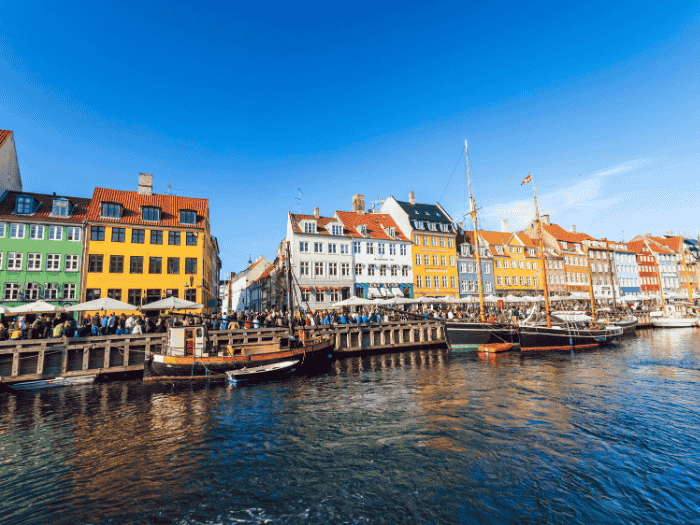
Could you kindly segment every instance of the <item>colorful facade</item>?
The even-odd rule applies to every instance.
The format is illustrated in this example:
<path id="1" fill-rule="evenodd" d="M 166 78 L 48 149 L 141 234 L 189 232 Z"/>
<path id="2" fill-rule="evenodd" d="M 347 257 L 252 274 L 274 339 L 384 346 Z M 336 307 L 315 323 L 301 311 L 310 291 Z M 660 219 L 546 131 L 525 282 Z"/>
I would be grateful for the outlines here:
<path id="1" fill-rule="evenodd" d="M 217 257 L 210 233 L 208 200 L 152 193 L 152 176 L 142 173 L 138 192 L 95 188 L 87 213 L 86 254 L 83 268 L 84 288 L 82 300 L 86 301 L 107 296 L 138 306 L 172 296 L 203 304 L 202 313 L 211 313 L 215 295 L 212 262 Z"/>
<path id="2" fill-rule="evenodd" d="M 81 271 L 83 258 L 84 222 L 89 203 L 89 199 L 22 192 L 5 192 L 0 203 L 0 281 L 2 288 L 1 304 L 10 307 L 41 300 L 57 305 L 70 306 L 80 301 Z"/>
<path id="3" fill-rule="evenodd" d="M 495 285 L 494 262 L 490 252 L 481 243 L 480 250 L 480 258 L 481 280 L 476 269 L 475 245 L 473 241 L 473 233 L 464 231 L 457 223 L 457 262 L 459 281 L 459 289 L 460 297 L 474 296 L 478 295 L 480 283 L 483 288 L 483 293 L 488 295 L 495 292 Z"/>

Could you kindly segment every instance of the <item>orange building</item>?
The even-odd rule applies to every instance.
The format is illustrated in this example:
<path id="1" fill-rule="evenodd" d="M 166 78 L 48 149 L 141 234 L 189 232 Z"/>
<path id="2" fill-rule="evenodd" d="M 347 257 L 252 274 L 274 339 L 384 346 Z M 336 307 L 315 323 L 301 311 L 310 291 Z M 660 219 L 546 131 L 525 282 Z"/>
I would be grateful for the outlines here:
<path id="1" fill-rule="evenodd" d="M 210 233 L 208 200 L 170 195 L 152 194 L 152 175 L 140 174 L 139 192 L 96 188 L 87 212 L 86 255 L 84 259 L 82 300 L 87 301 L 107 296 L 138 306 L 159 300 L 172 295 L 204 305 L 203 313 L 211 313 L 210 301 L 216 296 L 213 286 L 214 270 L 218 254 Z"/>

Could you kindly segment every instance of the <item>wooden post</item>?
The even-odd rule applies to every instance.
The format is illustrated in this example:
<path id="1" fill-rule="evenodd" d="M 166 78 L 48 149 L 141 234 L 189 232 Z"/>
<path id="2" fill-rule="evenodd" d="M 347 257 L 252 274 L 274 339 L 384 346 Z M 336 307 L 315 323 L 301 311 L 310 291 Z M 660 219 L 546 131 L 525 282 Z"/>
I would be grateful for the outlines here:
<path id="1" fill-rule="evenodd" d="M 395 331 L 394 329 L 390 329 L 389 331 L 390 341 L 390 345 L 394 346 L 395 344 Z"/>
<path id="2" fill-rule="evenodd" d="M 411 343 L 415 343 L 415 328 L 413 327 L 410 328 L 409 336 L 409 340 Z"/>
<path id="3" fill-rule="evenodd" d="M 400 344 L 404 344 L 404 332 L 403 328 L 399 328 L 399 342 Z"/>
<path id="4" fill-rule="evenodd" d="M 336 334 L 336 341 L 335 345 L 336 349 L 340 349 L 341 347 L 341 336 L 340 331 L 337 331 Z"/>
<path id="5" fill-rule="evenodd" d="M 347 336 L 347 348 L 352 348 L 351 340 L 351 336 L 352 332 L 349 330 L 348 329 Z"/>
<path id="6" fill-rule="evenodd" d="M 380 332 L 380 346 L 385 346 L 386 344 L 386 334 L 384 329 L 383 328 Z"/>
<path id="7" fill-rule="evenodd" d="M 15 376 L 19 375 L 20 354 L 17 348 L 13 354 L 12 367 L 12 371 L 11 376 Z"/>
<path id="8" fill-rule="evenodd" d="M 425 341 L 424 334 L 424 330 L 423 326 L 419 326 L 419 342 L 422 343 Z"/>
<path id="9" fill-rule="evenodd" d="M 130 342 L 128 339 L 125 343 L 124 348 L 123 365 L 124 367 L 128 367 L 129 363 L 129 352 Z"/>
<path id="10" fill-rule="evenodd" d="M 36 374 L 43 374 L 45 361 L 45 353 L 47 345 L 47 343 L 46 342 L 42 342 L 41 346 L 41 350 L 39 351 L 37 365 Z"/>
<path id="11" fill-rule="evenodd" d="M 87 370 L 89 367 L 89 362 L 90 346 L 87 346 L 83 348 L 83 355 L 82 370 Z"/>
<path id="12" fill-rule="evenodd" d="M 63 352 L 62 353 L 62 359 L 61 372 L 62 374 L 67 372 L 68 362 L 69 351 L 68 348 L 64 348 Z"/>
<path id="13" fill-rule="evenodd" d="M 112 341 L 108 341 L 105 348 L 103 360 L 103 369 L 106 369 L 110 367 L 111 342 Z"/>

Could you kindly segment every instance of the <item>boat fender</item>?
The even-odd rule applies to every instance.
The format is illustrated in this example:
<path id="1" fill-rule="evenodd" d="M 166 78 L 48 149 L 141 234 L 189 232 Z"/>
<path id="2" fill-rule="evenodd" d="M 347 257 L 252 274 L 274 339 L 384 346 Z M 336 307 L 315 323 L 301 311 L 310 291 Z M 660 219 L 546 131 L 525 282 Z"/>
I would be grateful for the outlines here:
<path id="1" fill-rule="evenodd" d="M 570 338 L 569 343 L 570 341 L 570 346 L 573 346 L 573 338 Z"/>

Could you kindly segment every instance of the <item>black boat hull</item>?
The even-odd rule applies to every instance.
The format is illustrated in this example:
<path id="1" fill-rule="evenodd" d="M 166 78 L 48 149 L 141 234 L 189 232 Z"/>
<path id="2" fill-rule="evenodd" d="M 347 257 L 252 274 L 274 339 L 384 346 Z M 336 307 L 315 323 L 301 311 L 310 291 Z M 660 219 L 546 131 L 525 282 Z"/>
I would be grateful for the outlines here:
<path id="1" fill-rule="evenodd" d="M 450 351 L 456 353 L 470 352 L 478 350 L 479 346 L 494 344 L 508 343 L 518 346 L 520 342 L 518 333 L 518 329 L 515 325 L 492 323 L 476 323 L 452 321 L 445 322 L 445 330 L 446 342 Z"/>
<path id="2" fill-rule="evenodd" d="M 544 352 L 569 351 L 577 349 L 589 349 L 609 344 L 622 335 L 622 328 L 614 327 L 595 329 L 582 329 L 575 327 L 555 327 L 549 328 L 541 326 L 520 327 L 520 341 L 521 351 L 525 353 L 532 352 Z"/>

